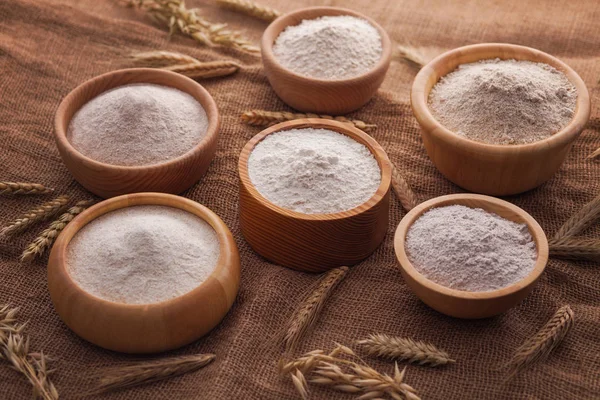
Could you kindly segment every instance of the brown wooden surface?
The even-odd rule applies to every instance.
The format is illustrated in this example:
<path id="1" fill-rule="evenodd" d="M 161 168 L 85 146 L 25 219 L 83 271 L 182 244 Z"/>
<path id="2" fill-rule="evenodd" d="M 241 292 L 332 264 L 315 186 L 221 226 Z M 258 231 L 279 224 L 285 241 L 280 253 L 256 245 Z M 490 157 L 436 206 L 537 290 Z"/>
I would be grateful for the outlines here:
<path id="1" fill-rule="evenodd" d="M 55 138 L 59 151 L 64 162 L 77 181 L 93 193 L 104 198 L 135 192 L 164 192 L 178 194 L 195 184 L 206 172 L 216 152 L 219 128 L 219 115 L 216 104 L 211 96 L 203 87 L 193 80 L 176 73 L 156 69 L 134 68 L 110 72 L 91 79 L 79 85 L 64 98 L 56 112 L 55 121 Z M 77 151 L 69 142 L 66 135 L 71 118 L 87 102 L 101 93 L 116 87 L 133 83 L 152 83 L 176 88 L 193 96 L 205 109 L 209 122 L 206 135 L 197 146 L 180 157 L 158 164 L 143 166 L 120 166 L 103 163 L 89 158 Z"/>
<path id="2" fill-rule="evenodd" d="M 344 265 L 352 265 L 366 258 L 378 247 L 385 236 L 388 227 L 391 175 L 390 162 L 385 152 L 375 140 L 365 133 L 347 124 L 319 119 L 302 119 L 278 124 L 264 130 L 252 138 L 242 150 L 239 161 L 240 189 L 240 227 L 245 238 L 254 250 L 266 258 L 281 265 L 299 270 L 317 272 Z M 368 147 L 376 159 L 381 170 L 382 180 L 375 194 L 366 202 L 350 210 L 331 214 L 306 214 L 289 210 L 275 205 L 262 196 L 253 185 L 248 174 L 248 159 L 255 146 L 269 134 L 279 131 L 307 127 L 329 129 L 346 135 Z"/>
<path id="3" fill-rule="evenodd" d="M 198 339 L 215 327 L 225 316 L 235 300 L 240 280 L 240 259 L 235 241 L 230 231 L 221 219 L 206 207 L 186 198 L 162 193 L 139 193 L 116 197 L 97 204 L 76 217 L 59 236 L 52 250 L 48 264 L 48 284 L 51 298 L 56 311 L 67 326 L 84 339 L 106 349 L 129 353 L 150 353 L 175 349 Z M 123 304 L 105 300 L 90 294 L 77 285 L 70 277 L 66 263 L 67 246 L 76 233 L 90 221 L 113 210 L 137 205 L 160 205 L 178 208 L 194 214 L 203 219 L 214 228 L 220 241 L 220 255 L 214 270 L 208 278 L 196 288 L 181 296 L 162 302 L 144 305 Z"/>
<path id="4" fill-rule="evenodd" d="M 504 312 L 520 303 L 531 291 L 544 270 L 548 259 L 548 243 L 545 233 L 535 219 L 522 209 L 508 202 L 492 197 L 473 194 L 456 194 L 437 197 L 420 204 L 409 212 L 401 221 L 396 231 L 394 239 L 394 247 L 403 277 L 413 292 L 424 302 L 436 310 L 450 316 L 470 319 L 490 317 Z M 473 208 L 480 208 L 515 222 L 525 223 L 528 227 L 537 248 L 538 254 L 537 260 L 531 273 L 519 282 L 498 290 L 486 292 L 471 292 L 451 289 L 429 280 L 416 270 L 409 260 L 405 250 L 405 239 L 410 226 L 428 209 L 457 204 Z"/>
<path id="5" fill-rule="evenodd" d="M 261 51 L 265 74 L 277 95 L 288 105 L 300 111 L 340 115 L 356 110 L 369 101 L 377 91 L 384 79 L 390 64 L 392 51 L 389 37 L 385 30 L 373 20 L 358 12 L 342 8 L 328 7 L 310 7 L 300 9 L 284 15 L 272 22 L 263 33 L 261 44 Z M 306 19 L 313 19 L 323 16 L 336 16 L 338 15 L 350 15 L 366 20 L 378 30 L 381 36 L 383 51 L 380 61 L 369 71 L 359 76 L 341 80 L 325 80 L 312 78 L 300 75 L 285 68 L 277 61 L 272 50 L 273 44 L 280 33 L 288 26 L 294 26 Z"/>
<path id="6" fill-rule="evenodd" d="M 523 192 L 538 186 L 552 177 L 562 164 L 574 141 L 580 134 L 589 118 L 590 112 L 590 99 L 586 86 L 577 73 L 564 63 L 556 58 L 538 50 L 527 47 L 508 44 L 491 43 L 465 46 L 447 52 L 439 56 L 423 67 L 414 80 L 411 93 L 411 103 L 414 114 L 420 125 L 424 145 L 430 158 L 440 172 L 451 181 L 470 191 L 492 195 L 509 195 Z M 570 124 L 549 138 L 534 143 L 522 145 L 493 145 L 474 141 L 458 135 L 443 127 L 433 116 L 428 108 L 428 97 L 431 90 L 441 77 L 456 69 L 458 65 L 492 58 L 525 60 L 546 63 L 565 73 L 567 77 L 576 87 L 578 95 L 574 117 Z"/>

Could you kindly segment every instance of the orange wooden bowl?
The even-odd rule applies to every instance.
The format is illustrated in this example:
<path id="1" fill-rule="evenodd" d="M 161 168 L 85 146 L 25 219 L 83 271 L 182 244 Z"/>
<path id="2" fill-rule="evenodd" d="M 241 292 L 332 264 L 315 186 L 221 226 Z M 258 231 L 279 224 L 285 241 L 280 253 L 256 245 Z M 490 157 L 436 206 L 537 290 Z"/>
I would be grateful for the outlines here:
<path id="1" fill-rule="evenodd" d="M 442 54 L 423 67 L 415 78 L 411 93 L 412 110 L 422 129 L 422 138 L 429 157 L 440 172 L 451 181 L 468 190 L 491 195 L 509 195 L 523 192 L 538 186 L 552 177 L 562 164 L 573 143 L 582 131 L 590 116 L 590 102 L 588 90 L 579 75 L 563 62 L 548 54 L 532 48 L 508 44 L 491 43 L 472 45 L 458 48 Z M 524 60 L 546 63 L 563 72 L 576 88 L 578 93 L 574 117 L 568 125 L 547 139 L 525 145 L 492 145 L 471 140 L 452 132 L 440 124 L 431 113 L 428 106 L 428 99 L 430 91 L 440 78 L 456 69 L 459 65 L 493 58 Z"/>
<path id="2" fill-rule="evenodd" d="M 240 274 L 240 259 L 234 238 L 224 222 L 209 209 L 189 199 L 168 194 L 156 193 L 139 193 L 116 197 L 97 204 L 85 211 L 68 224 L 58 238 L 51 252 L 48 265 L 48 284 L 51 298 L 57 312 L 66 325 L 78 335 L 96 345 L 111 350 L 129 353 L 148 353 L 166 351 L 180 347 L 196 340 L 211 330 L 224 318 L 234 301 L 239 288 Z M 83 290 L 70 276 L 66 262 L 67 246 L 78 231 L 91 221 L 111 211 L 137 205 L 160 205 L 182 209 L 203 219 L 214 228 L 220 241 L 220 254 L 216 267 L 209 277 L 197 287 L 184 295 L 162 302 L 140 305 L 117 303 L 97 297 Z"/>
<path id="3" fill-rule="evenodd" d="M 135 68 L 113 71 L 91 79 L 78 86 L 63 99 L 56 113 L 55 120 L 55 139 L 62 159 L 71 173 L 80 184 L 93 193 L 104 198 L 135 192 L 155 192 L 180 193 L 192 186 L 205 174 L 216 152 L 220 119 L 216 104 L 210 94 L 198 83 L 182 75 L 168 71 L 145 68 Z M 206 112 L 209 122 L 205 137 L 192 149 L 181 156 L 161 163 L 141 166 L 125 166 L 111 165 L 91 159 L 82 154 L 71 145 L 67 138 L 68 127 L 72 117 L 81 107 L 93 98 L 110 89 L 132 83 L 151 83 L 176 88 L 193 96 L 202 106 Z"/>
<path id="4" fill-rule="evenodd" d="M 240 189 L 240 224 L 242 233 L 247 241 L 255 251 L 272 262 L 301 271 L 318 272 L 344 265 L 353 265 L 366 258 L 379 246 L 387 232 L 388 222 L 391 175 L 390 162 L 385 152 L 375 140 L 365 133 L 347 124 L 319 119 L 299 119 L 278 124 L 264 130 L 252 138 L 242 150 L 239 161 Z M 327 214 L 305 214 L 280 207 L 272 203 L 260 194 L 251 182 L 248 171 L 248 159 L 255 146 L 268 135 L 280 131 L 301 128 L 324 128 L 346 135 L 367 146 L 377 161 L 382 173 L 380 185 L 372 197 L 364 203 L 350 210 Z"/>
<path id="5" fill-rule="evenodd" d="M 420 204 L 411 210 L 401 221 L 396 231 L 394 241 L 395 252 L 401 268 L 401 272 L 410 289 L 425 303 L 434 309 L 449 316 L 468 319 L 473 319 L 490 317 L 504 312 L 520 303 L 531 291 L 544 270 L 548 259 L 548 243 L 544 232 L 535 219 L 522 209 L 508 202 L 488 196 L 472 194 L 456 194 L 438 197 Z M 451 289 L 433 282 L 424 276 L 415 269 L 409 260 L 405 250 L 405 241 L 407 233 L 412 224 L 426 211 L 433 208 L 456 204 L 462 205 L 473 208 L 480 208 L 515 222 L 526 224 L 536 245 L 538 254 L 537 260 L 530 274 L 517 283 L 498 290 L 486 292 L 471 292 Z"/>
<path id="6" fill-rule="evenodd" d="M 292 108 L 302 111 L 338 115 L 348 113 L 361 107 L 369 101 L 377 91 L 384 79 L 391 60 L 391 42 L 385 30 L 373 20 L 357 12 L 348 9 L 332 7 L 310 7 L 300 9 L 282 16 L 273 21 L 264 32 L 261 41 L 261 52 L 266 76 L 277 95 Z M 325 80 L 308 77 L 295 73 L 284 67 L 278 62 L 273 53 L 273 45 L 278 36 L 286 27 L 297 25 L 306 19 L 313 19 L 324 16 L 338 16 L 347 15 L 366 20 L 377 29 L 381 36 L 383 53 L 380 60 L 372 69 L 361 75 L 352 78 L 337 80 Z"/>

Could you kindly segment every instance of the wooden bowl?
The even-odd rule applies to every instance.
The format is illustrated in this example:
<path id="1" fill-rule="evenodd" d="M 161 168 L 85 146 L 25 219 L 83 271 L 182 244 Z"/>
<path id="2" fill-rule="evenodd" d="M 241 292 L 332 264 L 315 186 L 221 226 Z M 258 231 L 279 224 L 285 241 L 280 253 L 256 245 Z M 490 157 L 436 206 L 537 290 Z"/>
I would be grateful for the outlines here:
<path id="1" fill-rule="evenodd" d="M 242 150 L 239 161 L 240 189 L 240 228 L 247 241 L 255 251 L 272 262 L 300 271 L 318 272 L 345 265 L 353 265 L 366 258 L 379 246 L 387 232 L 388 222 L 391 175 L 390 162 L 385 152 L 375 140 L 365 133 L 347 124 L 319 119 L 299 119 L 278 124 L 264 130 L 252 138 Z M 364 203 L 350 210 L 327 214 L 305 214 L 280 207 L 272 203 L 260 194 L 251 182 L 248 171 L 248 159 L 255 146 L 268 135 L 280 131 L 301 128 L 324 128 L 346 135 L 368 147 L 377 161 L 382 173 L 381 183 L 372 197 Z"/>
<path id="2" fill-rule="evenodd" d="M 210 94 L 198 83 L 182 75 L 168 71 L 146 68 L 135 68 L 113 71 L 91 79 L 78 86 L 63 99 L 56 113 L 55 120 L 55 139 L 62 159 L 71 173 L 80 184 L 93 193 L 104 198 L 135 192 L 155 192 L 180 193 L 192 186 L 206 173 L 216 151 L 220 119 L 216 104 Z M 176 88 L 193 96 L 205 109 L 209 123 L 205 137 L 192 149 L 179 157 L 157 164 L 138 166 L 122 166 L 108 164 L 94 160 L 82 154 L 71 145 L 67 138 L 67 130 L 72 117 L 81 107 L 93 98 L 110 89 L 132 83 L 151 83 Z"/>
<path id="3" fill-rule="evenodd" d="M 148 353 L 166 351 L 180 347 L 196 340 L 214 328 L 225 316 L 235 300 L 240 280 L 240 259 L 234 238 L 224 222 L 209 209 L 191 200 L 177 196 L 159 193 L 140 193 L 116 197 L 97 204 L 85 211 L 68 224 L 58 238 L 51 252 L 48 265 L 48 284 L 51 298 L 57 312 L 66 325 L 78 335 L 90 342 L 106 349 L 129 353 Z M 67 269 L 66 258 L 67 247 L 72 238 L 88 223 L 102 215 L 115 210 L 136 205 L 161 205 L 185 210 L 203 219 L 214 228 L 220 241 L 220 254 L 216 267 L 209 277 L 197 287 L 184 295 L 162 302 L 141 305 L 112 302 L 95 296 L 82 289 L 71 277 Z"/>
<path id="4" fill-rule="evenodd" d="M 532 48 L 508 44 L 491 43 L 472 45 L 458 48 L 440 55 L 421 69 L 414 81 L 411 93 L 412 110 L 422 129 L 422 136 L 425 147 L 430 158 L 440 172 L 451 181 L 468 190 L 491 195 L 509 195 L 523 192 L 538 186 L 552 177 L 562 164 L 574 141 L 580 134 L 589 118 L 590 112 L 590 103 L 588 91 L 583 81 L 574 70 L 553 56 Z M 430 91 L 440 78 L 456 69 L 459 65 L 493 58 L 524 60 L 546 63 L 563 72 L 576 88 L 578 93 L 574 117 L 568 125 L 550 137 L 530 144 L 516 145 L 496 145 L 477 142 L 451 132 L 437 121 L 429 110 L 428 99 Z"/>
<path id="5" fill-rule="evenodd" d="M 383 81 L 391 61 L 391 42 L 385 30 L 373 20 L 357 12 L 348 9 L 332 7 L 311 7 L 300 9 L 282 16 L 273 21 L 264 32 L 261 41 L 261 52 L 266 76 L 277 95 L 292 108 L 305 112 L 322 113 L 336 115 L 345 114 L 360 108 L 370 100 L 378 89 Z M 381 36 L 383 52 L 380 60 L 372 69 L 361 75 L 352 78 L 337 80 L 325 80 L 308 77 L 295 73 L 284 67 L 278 62 L 273 53 L 273 45 L 278 36 L 286 27 L 297 25 L 306 19 L 313 19 L 323 16 L 338 16 L 347 15 L 364 19 L 377 29 Z"/>
<path id="6" fill-rule="evenodd" d="M 520 303 L 532 289 L 544 270 L 548 259 L 548 243 L 544 232 L 535 219 L 522 209 L 508 202 L 488 196 L 472 194 L 456 194 L 438 197 L 420 204 L 411 210 L 401 221 L 396 231 L 394 241 L 395 252 L 401 268 L 401 272 L 410 289 L 425 303 L 434 309 L 449 316 L 468 319 L 473 319 L 490 317 L 504 312 Z M 486 292 L 471 292 L 452 289 L 438 284 L 428 279 L 416 270 L 408 259 L 405 249 L 405 241 L 407 233 L 412 224 L 425 212 L 429 209 L 456 204 L 474 208 L 480 208 L 515 222 L 526 224 L 536 245 L 538 254 L 537 260 L 531 272 L 519 282 L 498 290 Z"/>

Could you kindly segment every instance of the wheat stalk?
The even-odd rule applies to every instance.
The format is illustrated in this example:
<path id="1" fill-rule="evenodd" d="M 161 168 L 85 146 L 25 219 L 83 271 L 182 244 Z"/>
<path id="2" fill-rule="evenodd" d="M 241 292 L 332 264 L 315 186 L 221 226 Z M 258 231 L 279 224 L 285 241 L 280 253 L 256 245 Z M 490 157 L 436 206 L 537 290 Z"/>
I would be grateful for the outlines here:
<path id="1" fill-rule="evenodd" d="M 415 193 L 408 184 L 404 178 L 399 172 L 393 163 L 391 163 L 392 173 L 392 179 L 391 181 L 393 190 L 404 209 L 408 212 L 418 204 Z"/>
<path id="2" fill-rule="evenodd" d="M 357 128 L 367 132 L 375 130 L 377 126 L 373 124 L 368 124 L 359 120 L 351 120 L 342 116 L 337 116 L 321 115 L 309 113 L 295 113 L 279 111 L 268 111 L 255 109 L 257 110 L 246 111 L 240 116 L 243 123 L 254 126 L 269 126 L 281 122 L 299 119 L 310 118 L 317 118 L 337 121 L 352 125 Z"/>
<path id="3" fill-rule="evenodd" d="M 257 53 L 261 50 L 252 44 L 251 42 L 242 36 L 241 32 L 228 29 L 227 24 L 219 23 L 213 23 L 201 17 L 198 9 L 187 9 L 184 0 L 127 0 L 125 4 L 147 11 L 154 20 L 168 27 L 171 35 L 177 31 L 189 37 L 202 44 L 210 46 L 220 45 L 246 51 L 252 53 Z"/>
<path id="4" fill-rule="evenodd" d="M 558 240 L 576 235 L 592 225 L 600 216 L 600 195 L 585 205 L 570 218 L 566 221 L 555 235 L 554 239 Z"/>
<path id="5" fill-rule="evenodd" d="M 288 325 L 283 341 L 287 352 L 291 353 L 305 334 L 311 327 L 317 319 L 327 299 L 337 285 L 342 281 L 349 269 L 348 267 L 343 266 L 331 270 L 325 274 L 314 291 L 303 301 L 293 315 Z"/>
<path id="6" fill-rule="evenodd" d="M 574 314 L 569 305 L 565 305 L 557 310 L 551 319 L 533 336 L 525 341 L 516 351 L 513 357 L 507 365 L 515 372 L 532 363 L 547 356 L 553 349 L 559 345 L 573 325 L 574 323 Z"/>
<path id="7" fill-rule="evenodd" d="M 0 181 L 0 195 L 29 195 L 44 194 L 49 193 L 54 191 L 54 189 L 45 186 L 41 184 L 34 183 L 12 182 L 4 182 Z"/>
<path id="8" fill-rule="evenodd" d="M 586 158 L 590 159 L 595 159 L 600 156 L 600 148 L 597 149 L 591 154 Z"/>
<path id="9" fill-rule="evenodd" d="M 427 62 L 424 56 L 418 50 L 411 46 L 398 45 L 397 49 L 398 55 L 400 58 L 406 61 L 410 64 L 415 66 L 419 68 L 419 69 L 423 67 Z"/>
<path id="10" fill-rule="evenodd" d="M 3 359 L 9 363 L 13 369 L 24 375 L 33 387 L 33 394 L 34 398 L 40 398 L 46 400 L 57 400 L 59 397 L 58 391 L 48 377 L 53 372 L 48 369 L 48 358 L 42 352 L 36 353 L 29 351 L 30 343 L 29 338 L 23 335 L 25 324 L 19 324 L 16 318 L 18 312 L 18 308 L 11 308 L 7 304 L 0 308 L 0 360 Z"/>
<path id="11" fill-rule="evenodd" d="M 198 59 L 182 53 L 163 51 L 151 51 L 149 52 L 144 52 L 134 53 L 130 56 L 134 63 L 141 65 L 156 67 L 178 64 L 186 64 L 201 63 Z"/>
<path id="12" fill-rule="evenodd" d="M 241 65 L 231 61 L 213 61 L 215 62 L 194 63 L 164 67 L 162 69 L 182 74 L 191 78 L 205 78 L 220 77 L 230 75 L 238 71 Z"/>
<path id="13" fill-rule="evenodd" d="M 0 236 L 10 236 L 23 231 L 29 227 L 37 223 L 45 220 L 53 216 L 59 212 L 65 207 L 69 200 L 69 196 L 63 195 L 30 210 L 0 230 Z"/>
<path id="14" fill-rule="evenodd" d="M 46 250 L 50 248 L 60 233 L 69 222 L 73 220 L 76 216 L 85 210 L 93 201 L 85 200 L 77 203 L 63 214 L 38 236 L 24 251 L 21 257 L 21 261 L 25 263 L 29 263 L 38 256 L 41 256 Z"/>
<path id="15" fill-rule="evenodd" d="M 415 341 L 409 338 L 394 337 L 383 334 L 372 334 L 366 339 L 357 342 L 363 346 L 368 354 L 380 357 L 401 360 L 421 365 L 428 365 L 433 367 L 455 362 L 446 352 L 435 347 L 434 345 L 420 341 Z"/>
<path id="16" fill-rule="evenodd" d="M 585 260 L 597 262 L 600 262 L 600 240 L 573 238 L 566 238 L 557 240 L 553 239 L 549 241 L 549 248 L 550 256 L 558 258 L 576 260 Z"/>
<path id="17" fill-rule="evenodd" d="M 171 378 L 195 371 L 211 363 L 217 357 L 213 354 L 199 354 L 148 361 L 144 361 L 129 365 L 113 367 L 102 370 L 98 374 L 99 378 L 98 383 L 87 395 L 96 395 L 109 392 L 147 384 Z"/>
<path id="18" fill-rule="evenodd" d="M 243 0 L 217 0 L 217 4 L 221 7 L 228 9 L 269 22 L 275 19 L 282 14 L 278 11 L 268 7 L 260 5 L 251 1 Z"/>

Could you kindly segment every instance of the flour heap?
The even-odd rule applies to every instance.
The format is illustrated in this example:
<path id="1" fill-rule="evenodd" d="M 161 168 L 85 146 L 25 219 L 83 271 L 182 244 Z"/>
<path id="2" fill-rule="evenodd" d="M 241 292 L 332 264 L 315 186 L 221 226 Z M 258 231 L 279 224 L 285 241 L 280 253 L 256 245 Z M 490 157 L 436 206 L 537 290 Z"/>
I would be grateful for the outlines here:
<path id="1" fill-rule="evenodd" d="M 277 132 L 269 135 L 255 146 L 249 157 L 248 168 L 250 179 L 258 191 L 271 202 L 281 207 L 307 214 L 333 213 L 348 210 L 360 205 L 373 196 L 381 182 L 381 171 L 375 158 L 366 146 L 343 134 L 325 129 L 303 128 Z"/>
<path id="2" fill-rule="evenodd" d="M 68 246 L 66 261 L 69 273 L 75 282 L 86 291 L 105 300 L 129 304 L 149 304 L 168 300 L 184 294 L 199 286 L 214 270 L 220 253 L 220 242 L 214 229 L 205 221 L 191 213 L 168 206 L 141 205 L 111 211 L 90 222 L 75 235 Z"/>
<path id="3" fill-rule="evenodd" d="M 576 88 L 562 72 L 547 64 L 524 61 L 491 59 L 462 65 L 441 79 L 433 88 L 429 96 L 429 105 L 434 116 L 443 126 L 456 133 L 476 141 L 500 145 L 532 143 L 549 137 L 566 126 L 573 119 L 577 96 Z"/>
<path id="4" fill-rule="evenodd" d="M 275 42 L 273 48 L 274 56 L 282 66 L 298 74 L 313 78 L 327 80 L 337 80 L 351 78 L 364 74 L 373 68 L 381 58 L 383 49 L 380 35 L 377 29 L 365 20 L 351 16 L 324 16 L 319 18 L 308 20 L 304 20 L 298 25 L 288 27 L 280 33 Z"/>
<path id="5" fill-rule="evenodd" d="M 174 88 L 152 84 L 131 84 L 115 88 L 99 95 L 88 102 L 75 114 L 70 123 L 67 136 L 73 147 L 86 156 L 97 161 L 114 165 L 133 166 L 156 164 L 181 156 L 196 146 L 205 135 L 208 127 L 208 120 L 206 112 L 198 101 L 190 95 Z"/>
<path id="6" fill-rule="evenodd" d="M 533 270 L 537 257 L 537 250 L 527 225 L 513 222 L 481 209 L 474 209 L 460 205 L 452 205 L 429 210 L 414 222 L 408 231 L 405 246 L 408 257 L 413 266 L 428 279 L 439 284 L 453 289 L 474 292 L 483 292 L 497 290 L 515 283 L 525 277 Z"/>

